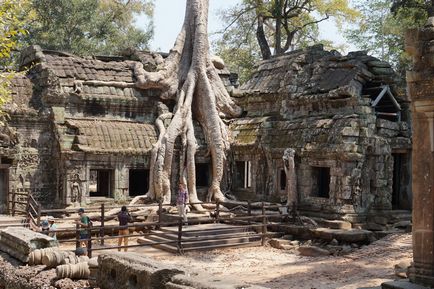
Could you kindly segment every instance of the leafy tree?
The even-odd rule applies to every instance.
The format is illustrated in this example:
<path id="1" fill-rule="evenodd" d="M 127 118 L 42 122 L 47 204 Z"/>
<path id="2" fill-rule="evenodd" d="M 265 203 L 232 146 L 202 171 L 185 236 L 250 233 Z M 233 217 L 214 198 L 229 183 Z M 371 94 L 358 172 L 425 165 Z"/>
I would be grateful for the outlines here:
<path id="1" fill-rule="evenodd" d="M 348 29 L 345 34 L 348 41 L 352 43 L 359 49 L 367 50 L 372 54 L 392 64 L 403 77 L 405 75 L 405 71 L 408 66 L 409 62 L 404 50 L 404 34 L 406 29 L 423 25 L 427 17 L 427 11 L 425 6 L 396 6 L 397 1 L 393 6 L 390 0 L 364 0 L 357 3 L 356 8 L 361 12 L 362 16 L 357 24 L 352 29 Z M 390 12 L 392 8 L 394 13 Z"/>
<path id="2" fill-rule="evenodd" d="M 23 8 L 27 3 L 26 1 L 14 0 L 0 0 L 0 69 L 4 72 L 0 74 L 0 109 L 9 99 L 10 95 L 10 91 L 9 87 L 10 81 L 14 76 L 13 72 L 5 73 L 12 65 L 11 57 L 12 53 L 18 45 L 18 40 L 20 36 L 25 34 L 26 32 L 24 28 L 25 19 L 22 14 Z"/>
<path id="3" fill-rule="evenodd" d="M 35 16 L 34 21 L 28 25 L 29 36 L 24 40 L 30 44 L 37 44 L 47 49 L 66 51 L 81 55 L 90 54 L 112 54 L 127 47 L 145 49 L 153 34 L 152 20 L 145 29 L 136 28 L 133 21 L 136 14 L 143 13 L 151 17 L 153 13 L 153 4 L 151 0 L 67 0 L 32 0 L 31 8 Z"/>
<path id="4" fill-rule="evenodd" d="M 339 25 L 343 20 L 350 21 L 355 20 L 358 15 L 356 11 L 349 7 L 347 0 L 243 0 L 242 3 L 223 12 L 223 17 L 227 20 L 228 26 L 237 25 L 236 29 L 240 29 L 247 33 L 254 33 L 256 37 L 261 53 L 263 59 L 267 59 L 274 55 L 280 55 L 288 51 L 307 43 L 318 39 L 318 31 L 317 27 L 319 23 L 333 17 Z"/>
<path id="5" fill-rule="evenodd" d="M 392 6 L 391 10 L 395 15 L 399 14 L 400 10 L 405 9 L 403 10 L 408 9 L 412 10 L 421 11 L 425 12 L 428 16 L 434 16 L 434 0 L 393 0 L 392 2 Z"/>
<path id="6" fill-rule="evenodd" d="M 220 12 L 220 17 L 227 26 L 222 32 L 220 38 L 213 43 L 215 52 L 222 57 L 231 71 L 239 74 L 241 84 L 250 78 L 254 64 L 261 59 L 267 59 L 274 55 L 280 55 L 290 50 L 301 48 L 314 44 L 321 43 L 330 48 L 334 48 L 330 41 L 319 40 L 319 31 L 318 26 L 323 21 L 333 17 L 339 25 L 344 21 L 354 21 L 359 14 L 348 6 L 347 0 L 243 0 L 240 4 Z"/>

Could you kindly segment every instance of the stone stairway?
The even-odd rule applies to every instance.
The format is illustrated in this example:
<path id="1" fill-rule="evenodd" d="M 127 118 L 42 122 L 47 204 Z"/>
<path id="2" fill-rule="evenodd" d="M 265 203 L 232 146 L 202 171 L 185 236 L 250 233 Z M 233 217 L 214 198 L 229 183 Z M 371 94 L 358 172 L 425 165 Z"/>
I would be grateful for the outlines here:
<path id="1" fill-rule="evenodd" d="M 184 226 L 182 234 L 182 246 L 181 250 L 178 250 L 178 227 L 165 227 L 152 232 L 158 235 L 151 235 L 144 238 L 140 238 L 136 241 L 140 244 L 147 244 L 160 249 L 174 253 L 192 251 L 202 251 L 215 249 L 219 248 L 257 246 L 261 244 L 261 236 L 252 230 L 252 228 L 248 226 L 236 226 L 224 224 L 202 224 L 198 225 Z M 165 242 L 167 244 L 157 244 Z M 174 242 L 168 244 L 166 242 Z"/>
<path id="2" fill-rule="evenodd" d="M 0 215 L 0 230 L 9 227 L 25 227 L 27 224 L 26 218 L 21 216 L 20 216 Z"/>

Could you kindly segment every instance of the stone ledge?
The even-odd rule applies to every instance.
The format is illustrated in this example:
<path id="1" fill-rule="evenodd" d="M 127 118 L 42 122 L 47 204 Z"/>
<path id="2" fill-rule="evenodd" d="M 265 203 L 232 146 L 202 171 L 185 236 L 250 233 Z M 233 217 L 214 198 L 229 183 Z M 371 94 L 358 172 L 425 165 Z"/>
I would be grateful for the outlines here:
<path id="1" fill-rule="evenodd" d="M 407 280 L 408 281 L 395 281 L 387 282 L 383 283 L 381 288 L 384 289 L 427 289 L 430 287 L 426 287 L 412 283 Z"/>

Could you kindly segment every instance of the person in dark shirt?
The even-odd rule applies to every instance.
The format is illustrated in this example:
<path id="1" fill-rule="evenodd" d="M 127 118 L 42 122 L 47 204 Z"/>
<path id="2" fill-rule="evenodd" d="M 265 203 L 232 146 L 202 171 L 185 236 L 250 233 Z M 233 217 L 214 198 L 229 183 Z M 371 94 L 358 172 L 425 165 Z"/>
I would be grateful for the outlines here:
<path id="1" fill-rule="evenodd" d="M 122 206 L 121 211 L 118 215 L 119 225 L 119 236 L 125 236 L 129 235 L 129 232 L 128 223 L 132 221 L 132 219 L 128 211 L 126 206 Z M 118 240 L 118 246 L 122 246 L 121 245 L 123 241 L 125 247 L 126 246 L 128 246 L 128 237 L 119 237 Z M 124 249 L 125 253 L 126 252 L 128 248 L 126 247 Z M 118 251 L 121 251 L 121 248 L 118 248 Z"/>

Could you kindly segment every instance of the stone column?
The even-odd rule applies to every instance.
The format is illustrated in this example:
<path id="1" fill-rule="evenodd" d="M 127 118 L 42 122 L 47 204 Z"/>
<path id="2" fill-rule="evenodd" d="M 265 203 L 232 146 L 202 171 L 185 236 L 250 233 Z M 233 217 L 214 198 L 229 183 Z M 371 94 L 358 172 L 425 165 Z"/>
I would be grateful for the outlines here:
<path id="1" fill-rule="evenodd" d="M 289 148 L 284 151 L 283 159 L 284 167 L 286 178 L 287 203 L 290 206 L 294 205 L 298 205 L 297 184 L 296 180 L 295 163 L 294 161 L 295 151 L 294 149 Z"/>
<path id="2" fill-rule="evenodd" d="M 413 132 L 412 169 L 413 203 L 413 243 L 414 265 L 411 270 L 410 275 L 411 282 L 425 286 L 434 287 L 434 171 L 434 49 L 434 18 L 430 18 L 426 26 L 420 29 L 409 30 L 406 36 L 406 50 L 412 57 L 414 66 L 412 71 L 407 72 L 408 93 L 412 102 Z"/>

